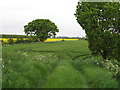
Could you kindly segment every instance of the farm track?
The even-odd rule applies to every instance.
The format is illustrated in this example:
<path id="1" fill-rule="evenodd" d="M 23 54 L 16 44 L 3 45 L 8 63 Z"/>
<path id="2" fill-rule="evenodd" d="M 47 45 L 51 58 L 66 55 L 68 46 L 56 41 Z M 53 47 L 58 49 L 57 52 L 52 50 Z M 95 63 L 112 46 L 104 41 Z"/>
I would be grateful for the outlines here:
<path id="1" fill-rule="evenodd" d="M 58 54 L 57 56 L 59 59 L 63 59 L 62 60 L 55 68 L 46 78 L 47 79 L 46 84 L 42 87 L 49 88 L 88 88 L 88 86 L 85 78 L 84 75 L 73 66 L 71 61 L 72 61 L 76 59 L 84 56 L 88 56 L 90 54 L 85 54 L 74 56 L 71 57 L 71 55 L 64 52 L 63 54 Z M 25 49 L 20 49 L 20 51 L 25 52 L 30 52 L 45 53 L 51 53 L 51 52 L 55 54 L 56 56 L 56 52 L 57 51 L 45 51 L 45 50 L 43 51 L 30 49 L 28 48 L 23 48 Z M 57 53 L 61 53 L 59 52 L 57 52 Z M 74 86 L 73 84 L 74 81 Z M 63 77 L 65 78 L 62 78 Z"/>
<path id="2" fill-rule="evenodd" d="M 69 54 L 70 52 L 75 53 L 77 53 L 71 50 L 72 49 L 74 48 L 71 48 L 59 51 L 49 50 L 36 50 L 29 48 L 21 48 L 23 49 L 19 49 L 18 51 L 25 52 L 46 53 L 54 53 L 56 56 L 56 53 L 58 53 L 57 56 L 59 59 L 63 59 L 62 60 L 55 68 L 46 78 L 47 80 L 45 85 L 43 85 L 43 87 L 48 88 L 88 88 L 88 86 L 85 78 L 83 74 L 74 67 L 71 61 L 73 61 L 78 58 L 83 57 L 89 56 L 87 58 L 91 57 L 90 56 L 90 54 L 81 54 L 73 56 L 70 54 Z M 61 52 L 65 52 L 63 53 L 61 55 Z M 65 51 L 69 51 L 69 53 L 67 52 Z M 74 81 L 74 86 L 73 84 Z M 83 59 L 85 59 L 84 57 Z M 65 78 L 62 78 L 63 77 Z"/>
<path id="3" fill-rule="evenodd" d="M 55 67 L 55 69 L 51 72 L 52 73 L 48 75 L 47 78 L 46 85 L 45 83 L 44 88 L 89 88 L 89 87 L 86 81 L 86 77 L 84 77 L 84 74 L 82 72 L 77 70 L 73 65 L 71 61 L 72 61 L 77 58 L 81 56 L 85 56 L 87 55 L 88 57 L 88 54 L 76 56 L 73 57 L 73 59 L 68 55 L 66 55 L 62 54 L 58 56 L 61 58 L 58 58 L 63 60 Z M 73 83 L 74 81 L 74 85 Z"/>
<path id="4" fill-rule="evenodd" d="M 88 88 L 88 86 L 86 80 L 84 76 L 81 72 L 74 68 L 74 67 L 71 63 L 70 61 L 63 60 L 54 70 L 47 78 L 47 81 L 44 87 L 47 88 Z M 73 83 L 74 81 L 74 85 Z"/>

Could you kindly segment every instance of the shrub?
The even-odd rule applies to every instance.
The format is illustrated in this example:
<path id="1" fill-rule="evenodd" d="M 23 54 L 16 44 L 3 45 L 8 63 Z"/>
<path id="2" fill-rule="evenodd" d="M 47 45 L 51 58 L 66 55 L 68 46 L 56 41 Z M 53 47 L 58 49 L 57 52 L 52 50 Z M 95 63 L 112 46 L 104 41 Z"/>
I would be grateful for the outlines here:
<path id="1" fill-rule="evenodd" d="M 0 42 L 1 44 L 5 44 L 7 43 L 3 41 L 5 40 L 1 40 Z"/>
<path id="2" fill-rule="evenodd" d="M 13 44 L 14 42 L 15 41 L 11 38 L 8 39 L 8 44 Z"/>
<path id="3" fill-rule="evenodd" d="M 39 42 L 39 39 L 34 37 L 32 38 L 32 42 Z"/>
<path id="4" fill-rule="evenodd" d="M 17 38 L 16 42 L 14 43 L 23 43 L 24 42 L 23 38 Z"/>
<path id="5" fill-rule="evenodd" d="M 16 43 L 20 43 L 18 42 L 20 41 L 18 37 L 16 41 L 14 42 Z"/>

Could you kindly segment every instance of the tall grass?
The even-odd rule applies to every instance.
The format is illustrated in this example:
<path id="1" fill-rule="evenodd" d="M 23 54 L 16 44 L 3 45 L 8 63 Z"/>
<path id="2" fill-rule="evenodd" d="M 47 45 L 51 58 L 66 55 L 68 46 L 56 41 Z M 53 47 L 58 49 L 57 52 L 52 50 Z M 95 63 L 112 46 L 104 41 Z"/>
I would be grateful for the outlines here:
<path id="1" fill-rule="evenodd" d="M 78 71 L 74 69 L 70 63 L 71 62 L 65 61 L 61 61 L 63 62 L 59 65 L 58 66 L 51 75 L 49 75 L 47 83 L 45 86 L 45 88 L 88 88 L 88 87 L 84 78 L 82 74 Z"/>
<path id="2" fill-rule="evenodd" d="M 100 59 L 101 58 L 96 58 L 93 57 L 85 60 L 78 58 L 80 59 L 75 61 L 74 60 L 73 64 L 75 68 L 83 73 L 89 86 L 92 88 L 118 88 L 118 83 L 114 77 L 113 79 L 113 76 L 111 72 L 105 68 L 103 67 L 101 67 L 97 65 Z M 97 61 L 96 59 L 97 59 L 99 60 Z"/>
<path id="3" fill-rule="evenodd" d="M 85 71 L 86 78 L 88 78 L 88 80 L 87 80 L 91 87 L 96 88 L 96 87 L 99 88 L 118 88 L 118 83 L 113 77 L 112 79 L 112 75 L 106 70 L 102 68 L 96 67 L 90 66 L 92 67 L 88 67 L 84 68 L 84 73 Z"/>
<path id="4" fill-rule="evenodd" d="M 55 66 L 56 65 L 57 65 L 57 59 L 55 58 L 51 58 L 54 56 L 48 56 L 49 58 L 49 63 L 47 63 L 47 59 L 44 63 L 38 59 L 40 58 L 40 57 L 37 59 L 29 57 L 29 54 L 27 57 L 27 53 L 25 57 L 25 53 L 16 52 L 12 51 L 7 51 L 7 52 L 3 50 L 3 61 L 4 59 L 3 63 L 4 67 L 3 65 L 3 88 L 31 88 L 38 88 L 43 87 L 44 83 L 45 83 L 45 79 L 48 74 L 49 73 L 50 73 Z M 55 65 L 53 65 L 54 63 Z"/>
<path id="5" fill-rule="evenodd" d="M 78 40 L 80 41 L 73 41 L 55 42 L 37 43 L 23 44 L 3 45 L 3 54 L 2 52 L 3 60 L 2 64 L 3 70 L 3 88 L 92 88 L 90 87 L 99 88 L 116 88 L 118 85 L 117 81 L 113 78 L 111 74 L 109 74 L 109 71 L 99 67 L 95 65 L 98 61 L 95 60 L 98 58 L 88 59 L 84 60 L 84 57 L 88 56 L 90 53 L 89 49 L 86 47 L 88 46 L 87 42 L 83 40 Z"/>

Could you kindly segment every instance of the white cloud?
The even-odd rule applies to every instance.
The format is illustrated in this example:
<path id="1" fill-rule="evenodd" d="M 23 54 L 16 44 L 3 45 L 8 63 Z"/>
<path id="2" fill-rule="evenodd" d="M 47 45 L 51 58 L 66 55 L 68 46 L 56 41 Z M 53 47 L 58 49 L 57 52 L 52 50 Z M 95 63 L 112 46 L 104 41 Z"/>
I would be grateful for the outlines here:
<path id="1" fill-rule="evenodd" d="M 76 8 L 77 2 L 80 0 L 1 0 L 0 3 L 0 8 L 2 12 L 0 20 L 1 21 L 2 33 L 11 33 L 16 34 L 14 33 L 20 34 L 24 34 L 24 30 L 23 26 L 29 22 L 35 19 L 49 19 L 54 22 L 58 27 L 60 29 L 60 33 L 59 31 L 58 35 L 71 36 L 85 36 L 85 34 L 84 32 L 77 22 L 75 17 L 74 15 Z"/>

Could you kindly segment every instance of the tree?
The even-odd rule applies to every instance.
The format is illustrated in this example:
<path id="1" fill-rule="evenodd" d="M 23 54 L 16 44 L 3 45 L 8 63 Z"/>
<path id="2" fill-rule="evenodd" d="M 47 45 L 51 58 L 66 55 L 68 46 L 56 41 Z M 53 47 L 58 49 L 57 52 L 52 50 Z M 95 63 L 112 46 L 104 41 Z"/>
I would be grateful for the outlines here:
<path id="1" fill-rule="evenodd" d="M 56 25 L 51 21 L 47 19 L 35 19 L 37 20 L 32 20 L 34 21 L 27 23 L 29 24 L 24 26 L 24 30 L 26 34 L 34 37 L 34 36 L 39 39 L 39 40 L 43 42 L 48 38 L 52 36 L 54 36 L 55 38 L 56 32 L 60 32 L 59 31 Z"/>
<path id="2" fill-rule="evenodd" d="M 120 16 L 119 18 L 120 12 L 120 3 L 118 2 L 78 2 L 78 3 L 75 15 L 77 19 L 78 22 L 85 31 L 87 35 L 87 39 L 89 44 L 89 48 L 94 56 L 100 54 L 103 58 L 104 62 L 107 59 L 114 58 L 118 58 L 116 59 L 120 60 L 120 24 L 119 26 L 120 20 Z"/>

